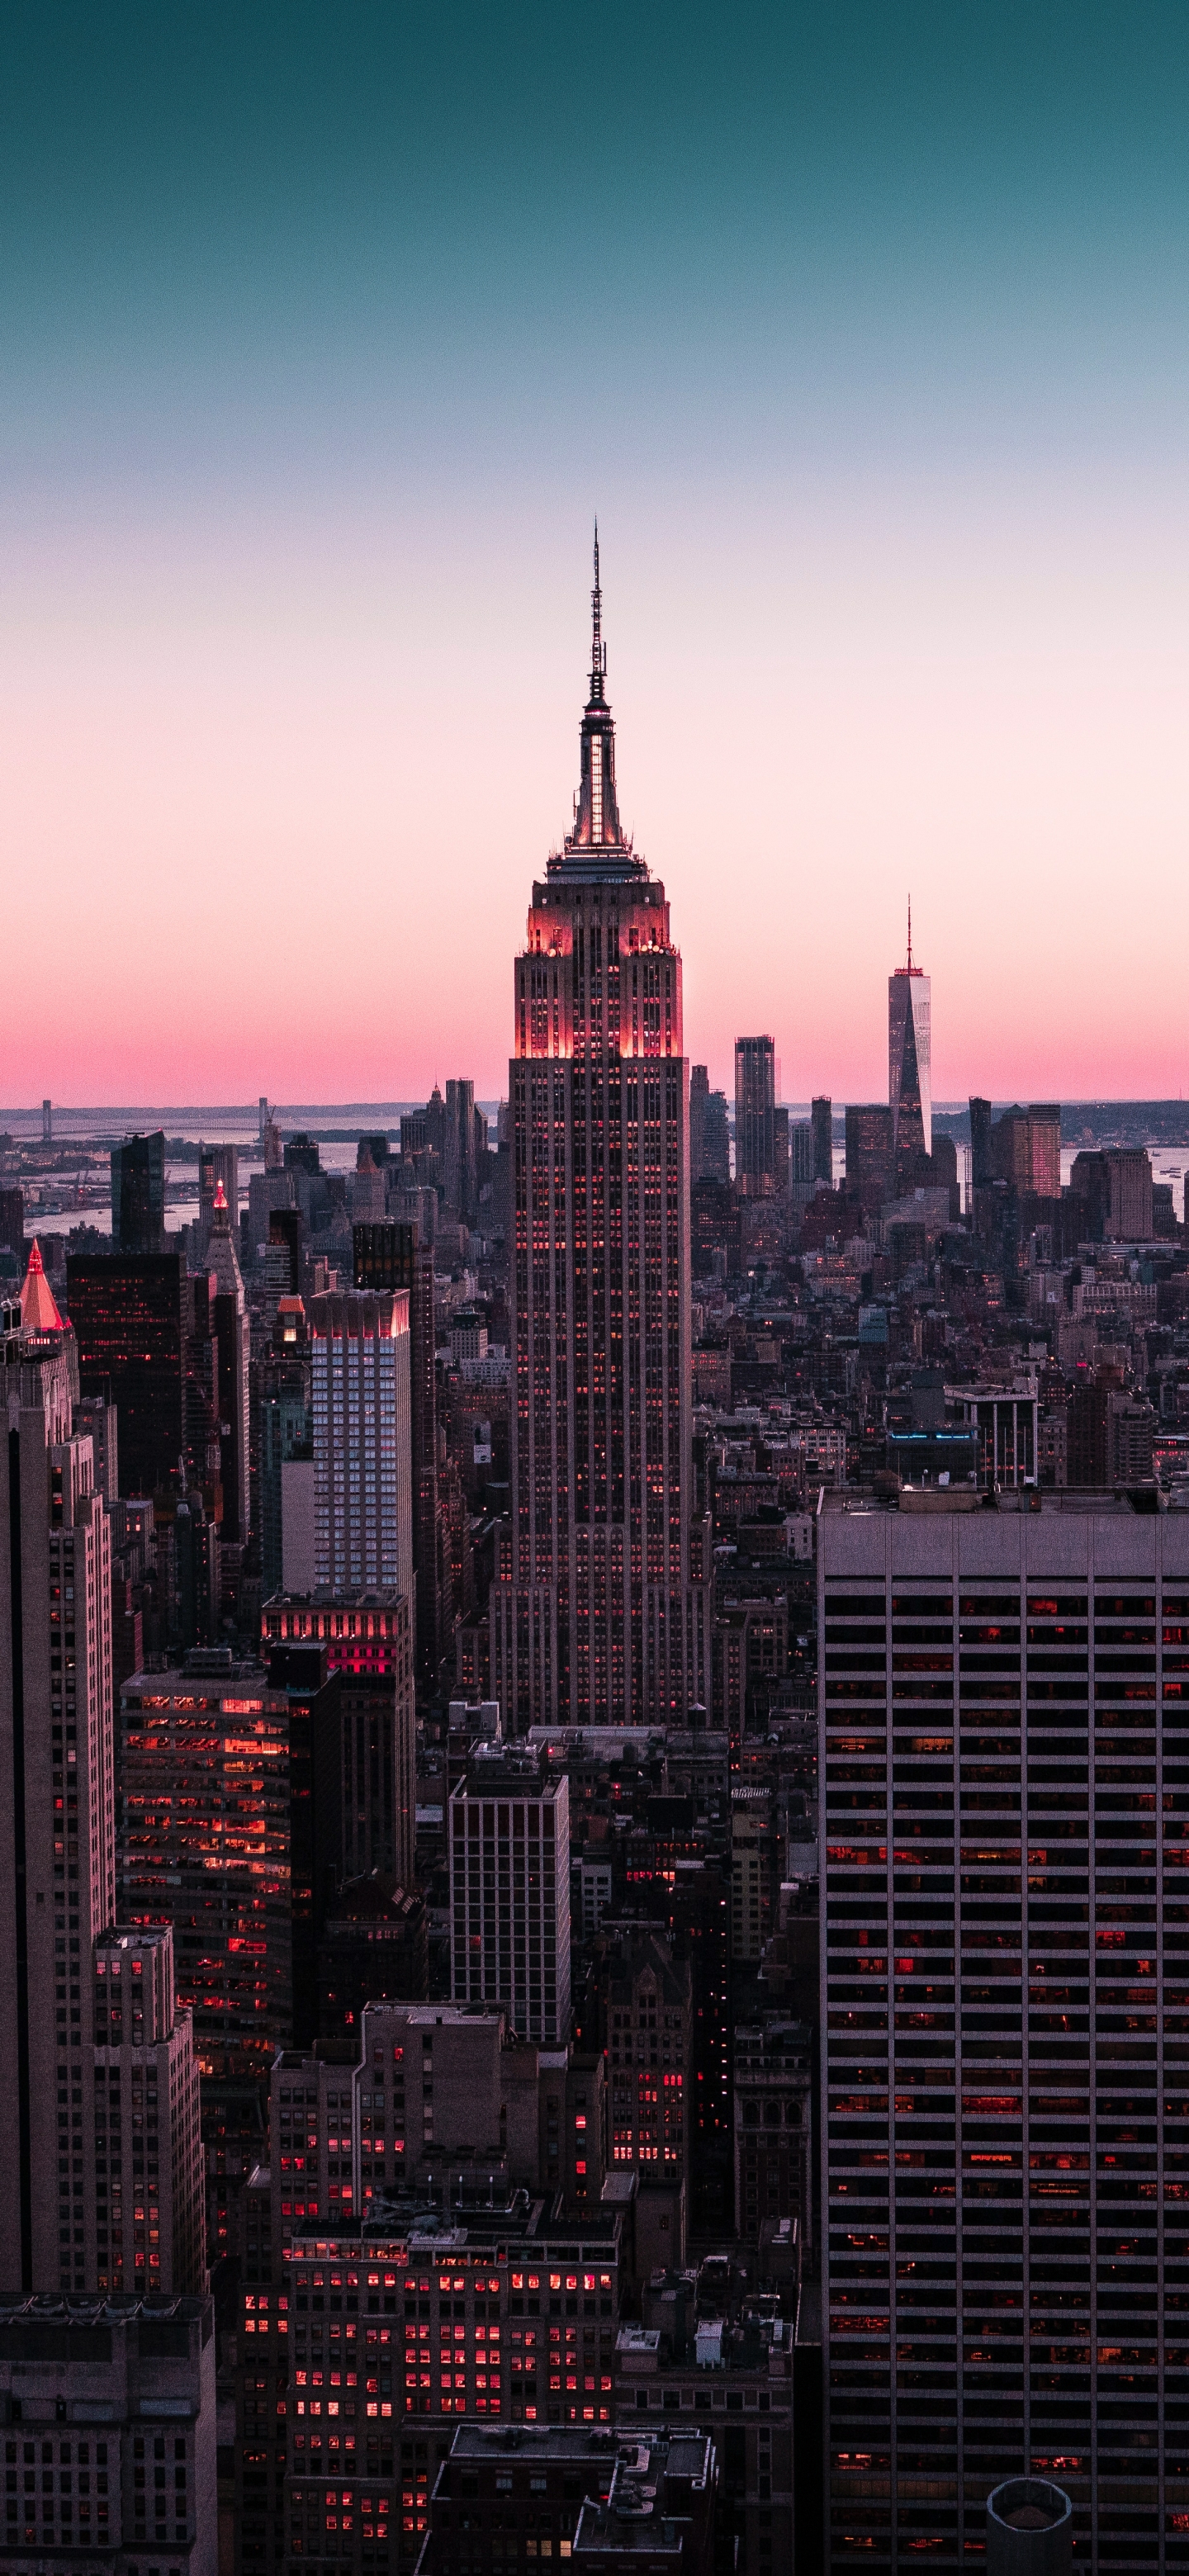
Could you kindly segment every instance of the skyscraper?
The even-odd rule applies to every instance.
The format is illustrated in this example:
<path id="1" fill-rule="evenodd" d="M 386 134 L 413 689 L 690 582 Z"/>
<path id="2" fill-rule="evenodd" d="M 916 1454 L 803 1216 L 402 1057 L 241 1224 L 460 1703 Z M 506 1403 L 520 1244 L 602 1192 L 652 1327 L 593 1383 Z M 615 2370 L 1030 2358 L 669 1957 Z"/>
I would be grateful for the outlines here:
<path id="1" fill-rule="evenodd" d="M 75 1429 L 76 1351 L 43 1281 L 36 1296 L 0 1312 L 0 1401 L 8 1437 L 8 1472 L 0 1481 L 0 1736 L 5 1748 L 5 1793 L 0 1802 L 0 1916 L 5 1928 L 5 1973 L 0 1982 L 0 2135 L 7 2186 L 0 2207 L 0 2280 L 8 2289 L 43 2293 L 114 2287 L 180 2290 L 205 2287 L 196 2084 L 188 2019 L 174 2013 L 171 1966 L 151 1965 L 152 2013 L 136 2012 L 138 1971 L 129 1964 L 129 2010 L 115 2027 L 96 1995 L 122 1945 L 115 1925 L 115 1845 L 110 1533 L 106 1506 L 95 1486 L 91 1436 Z M 129 2114 L 126 2164 L 119 2143 L 126 2099 Z"/>
<path id="2" fill-rule="evenodd" d="M 911 936 L 911 909 L 909 905 L 907 963 L 889 977 L 889 1100 L 892 1117 L 892 1145 L 898 1175 L 906 1171 L 913 1157 L 932 1154 L 932 1111 L 930 1051 L 930 981 L 912 961 Z"/>
<path id="3" fill-rule="evenodd" d="M 335 1591 L 391 1588 L 413 1601 L 409 1295 L 403 1290 L 392 1294 L 325 1294 L 312 1300 L 310 1312 L 315 1481 L 315 1585 Z"/>
<path id="4" fill-rule="evenodd" d="M 706 1533 L 691 1531 L 690 1293 L 687 1070 L 682 1055 L 681 957 L 672 940 L 667 900 L 619 821 L 613 720 L 607 703 L 596 541 L 590 691 L 580 730 L 580 777 L 572 829 L 533 888 L 525 946 L 514 967 L 515 1052 L 509 1068 L 516 1218 L 510 1290 L 515 1405 L 511 1430 L 512 1509 L 491 1594 L 493 1688 L 511 1725 L 598 1714 L 611 1724 L 677 1713 L 709 1696 L 709 1607 L 701 1553 Z"/>
<path id="5" fill-rule="evenodd" d="M 163 1131 L 131 1136 L 113 1148 L 111 1157 L 112 1233 L 114 1247 L 124 1254 L 153 1254 L 161 1252 L 164 1234 L 165 1188 L 165 1143 Z"/>
<path id="6" fill-rule="evenodd" d="M 1054 2475 L 1073 2498 L 1078 2545 L 1109 2566 L 1181 2565 L 1177 2515 L 1189 2472 L 1184 2399 L 1189 2232 L 1189 2107 L 1185 2068 L 1189 1923 L 1180 1808 L 1189 1792 L 1189 1525 L 1182 1514 L 1136 1514 L 1124 1500 L 1019 1494 L 990 1514 L 937 1496 L 927 1512 L 862 1510 L 831 1495 L 819 1521 L 820 1765 L 828 1812 L 821 1892 L 822 2178 L 828 2177 L 823 2353 L 834 2565 L 905 2568 L 916 2550 L 953 2569 L 980 2546 L 987 2489 L 1020 2470 Z"/>
<path id="7" fill-rule="evenodd" d="M 244 1546 L 249 1532 L 249 1331 L 243 1285 L 233 1236 L 231 1212 L 221 1179 L 216 1183 L 205 1266 L 216 1282 L 211 1314 L 218 1359 L 218 1410 L 224 1541 Z"/>
<path id="8" fill-rule="evenodd" d="M 416 1586 L 416 1639 L 418 1667 L 428 1681 L 436 1676 L 440 1654 L 440 1591 L 438 1557 L 438 1491 L 434 1261 L 432 1243 L 423 1239 L 417 1223 L 356 1224 L 353 1231 L 355 1289 L 382 1292 L 406 1289 L 409 1296 L 410 1369 L 410 1437 L 413 1503 L 412 1547 Z"/>
<path id="9" fill-rule="evenodd" d="M 831 1099 L 825 1096 L 817 1096 L 811 1102 L 811 1124 L 813 1140 L 813 1177 L 826 1183 L 827 1187 L 833 1187 L 833 1116 Z"/>
<path id="10" fill-rule="evenodd" d="M 730 1178 L 730 1150 L 726 1095 L 722 1090 L 710 1090 L 707 1066 L 695 1064 L 690 1071 L 690 1170 L 691 1186 L 704 1178 L 728 1182 Z"/>
<path id="11" fill-rule="evenodd" d="M 127 1496 L 149 1495 L 173 1473 L 187 1444 L 186 1378 L 194 1316 L 193 1286 L 178 1255 L 83 1254 L 67 1257 L 67 1294 L 69 1319 L 77 1340 L 80 1380 L 84 1392 L 108 1397 L 118 1409 L 121 1477 Z"/>
<path id="12" fill-rule="evenodd" d="M 752 1194 L 762 1194 L 765 1183 L 771 1185 L 775 1172 L 775 1062 L 773 1038 L 767 1035 L 735 1039 L 735 1177 Z"/>
<path id="13" fill-rule="evenodd" d="M 568 1779 L 544 1774 L 539 1755 L 493 1748 L 479 1750 L 449 1801 L 449 1851 L 452 1933 L 452 1996 L 458 2002 L 503 2004 L 517 2033 L 554 2047 L 566 2045 L 570 2027 L 570 1863 Z"/>

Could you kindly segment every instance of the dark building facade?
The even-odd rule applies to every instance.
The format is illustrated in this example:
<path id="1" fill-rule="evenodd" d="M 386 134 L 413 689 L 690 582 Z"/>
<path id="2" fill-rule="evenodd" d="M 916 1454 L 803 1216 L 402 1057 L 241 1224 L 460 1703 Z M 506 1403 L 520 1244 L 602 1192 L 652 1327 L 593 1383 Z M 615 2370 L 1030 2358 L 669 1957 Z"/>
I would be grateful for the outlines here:
<path id="1" fill-rule="evenodd" d="M 833 1121 L 832 1102 L 828 1097 L 820 1096 L 813 1099 L 811 1106 L 811 1125 L 813 1145 L 813 1178 L 833 1187 Z"/>
<path id="2" fill-rule="evenodd" d="M 117 1250 L 125 1254 L 156 1254 L 162 1249 L 165 1215 L 165 1140 L 162 1130 L 143 1135 L 134 1135 L 113 1148 L 111 1160 L 112 1212 L 112 1239 Z"/>
<path id="3" fill-rule="evenodd" d="M 752 1194 L 760 1194 L 764 1183 L 774 1181 L 776 1168 L 775 1113 L 775 1067 L 774 1044 L 770 1035 L 736 1038 L 735 1047 L 735 1180 Z"/>
<path id="4" fill-rule="evenodd" d="M 67 1298 L 70 1321 L 76 1336 L 81 1392 L 106 1397 L 118 1408 L 121 1480 L 127 1495 L 150 1495 L 176 1471 L 178 1459 L 187 1449 L 186 1377 L 193 1322 L 193 1294 L 183 1258 L 172 1254 L 82 1254 L 67 1257 Z"/>

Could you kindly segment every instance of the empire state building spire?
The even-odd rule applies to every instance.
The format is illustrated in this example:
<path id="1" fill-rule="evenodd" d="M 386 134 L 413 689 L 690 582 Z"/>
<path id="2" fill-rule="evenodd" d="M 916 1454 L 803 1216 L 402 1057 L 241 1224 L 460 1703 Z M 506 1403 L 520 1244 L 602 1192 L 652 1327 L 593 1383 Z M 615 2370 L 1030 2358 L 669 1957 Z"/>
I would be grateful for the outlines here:
<path id="1" fill-rule="evenodd" d="M 591 595 L 592 625 L 590 691 L 580 730 L 580 783 L 575 802 L 574 823 L 560 858 L 550 861 L 551 873 L 558 867 L 571 869 L 580 854 L 583 864 L 602 861 L 603 867 L 637 874 L 640 866 L 621 827 L 616 796 L 614 723 L 605 697 L 606 647 L 602 635 L 602 601 L 597 521 L 594 542 L 594 582 Z"/>

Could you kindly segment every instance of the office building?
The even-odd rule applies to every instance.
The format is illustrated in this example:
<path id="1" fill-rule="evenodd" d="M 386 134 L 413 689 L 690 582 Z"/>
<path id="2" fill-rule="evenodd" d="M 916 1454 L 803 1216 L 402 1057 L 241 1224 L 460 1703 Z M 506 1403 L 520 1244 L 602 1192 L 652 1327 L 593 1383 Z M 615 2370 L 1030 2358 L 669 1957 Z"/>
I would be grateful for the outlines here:
<path id="1" fill-rule="evenodd" d="M 123 1254 L 156 1254 L 162 1252 L 165 1223 L 165 1142 L 162 1130 L 149 1134 L 135 1134 L 113 1148 L 111 1157 L 112 1239 L 114 1249 Z"/>
<path id="2" fill-rule="evenodd" d="M 412 1550 L 416 1587 L 416 1632 L 418 1668 L 427 1682 L 436 1678 L 441 1655 L 436 1374 L 436 1342 L 433 1245 L 416 1224 L 397 1222 L 380 1225 L 358 1225 L 353 1229 L 354 1288 L 381 1294 L 404 1289 L 409 1297 L 410 1375 L 410 1442 L 412 1485 Z"/>
<path id="3" fill-rule="evenodd" d="M 972 1096 L 969 1101 L 971 1152 L 971 1187 L 976 1189 L 987 1187 L 994 1178 L 992 1138 L 992 1103 L 988 1100 Z"/>
<path id="4" fill-rule="evenodd" d="M 811 1123 L 813 1146 L 813 1178 L 833 1188 L 833 1115 L 831 1099 L 820 1095 L 811 1102 Z"/>
<path id="5" fill-rule="evenodd" d="M 687 1069 L 683 1059 L 681 969 L 663 888 L 635 852 L 619 818 L 596 552 L 590 691 L 580 730 L 580 781 L 573 827 L 533 890 L 525 947 L 514 966 L 515 1052 L 509 1069 L 516 1213 L 510 1288 L 513 1381 L 519 1392 L 511 1426 L 511 1520 L 501 1540 L 490 1611 L 492 1687 L 512 1728 L 571 1715 L 625 1723 L 707 1701 L 711 1600 L 701 1553 L 708 1534 L 691 1526 L 690 1292 Z"/>
<path id="6" fill-rule="evenodd" d="M 314 1486 L 313 1431 L 309 1359 L 295 1341 L 289 1349 L 263 1363 L 258 1417 L 259 1501 L 262 1600 L 267 1601 L 283 1590 L 306 1594 L 314 1589 Z"/>
<path id="7" fill-rule="evenodd" d="M 9 1474 L 0 1484 L 0 1724 L 13 1768 L 0 1831 L 0 1903 L 11 1932 L 0 2002 L 0 2059 L 6 2070 L 0 2122 L 9 2185 L 0 2212 L 0 2276 L 14 2291 L 54 2293 L 111 2286 L 107 2115 L 112 2084 L 161 2094 L 124 2167 L 126 2286 L 179 2290 L 205 2286 L 201 2233 L 193 2224 L 196 2085 L 189 2030 L 158 1982 L 153 2027 L 124 2029 L 126 2056 L 114 2064 L 96 2006 L 97 1964 L 117 1945 L 110 1523 L 95 1480 L 91 1437 L 71 1428 L 76 1384 L 73 1337 L 41 1314 L 38 1330 L 27 1330 L 10 1307 L 0 1354 L 0 1379 L 9 1439 Z"/>
<path id="8" fill-rule="evenodd" d="M 232 1229 L 231 1212 L 221 1179 L 215 1188 L 204 1268 L 217 1284 L 209 1305 L 218 1365 L 218 1417 L 223 1511 L 222 1534 L 224 1543 L 245 1546 L 249 1533 L 249 1332 L 243 1284 Z"/>
<path id="9" fill-rule="evenodd" d="M 76 1345 L 82 1394 L 103 1396 L 116 1406 L 119 1424 L 121 1478 L 127 1495 L 151 1495 L 174 1475 L 188 1444 L 186 1381 L 194 1318 L 193 1286 L 179 1255 L 71 1254 L 67 1262 L 67 1306 Z"/>
<path id="10" fill-rule="evenodd" d="M 893 1194 L 895 1165 L 892 1111 L 881 1104 L 848 1104 L 845 1111 L 845 1158 L 847 1191 L 856 1193 L 864 1212 L 876 1213 Z"/>
<path id="11" fill-rule="evenodd" d="M 409 1296 L 402 1290 L 394 1294 L 336 1293 L 314 1297 L 309 1308 L 315 1472 L 315 1586 L 335 1591 L 394 1588 L 413 1602 Z"/>
<path id="12" fill-rule="evenodd" d="M 198 2082 L 190 2011 L 175 2003 L 172 1931 L 168 1927 L 136 1932 L 111 1930 L 96 1941 L 94 1959 L 96 2245 L 94 2278 L 99 2289 L 114 2292 L 204 2292 L 206 2285 L 204 2180 Z"/>
<path id="13" fill-rule="evenodd" d="M 110 1530 L 103 1502 L 94 1490 L 91 1442 L 74 1436 L 75 1351 L 69 1331 L 13 1329 L 17 1310 L 10 1307 L 0 1357 L 10 1468 L 0 1486 L 0 1722 L 13 1772 L 0 1823 L 0 1905 L 11 1934 L 0 1992 L 0 2133 L 7 2184 L 0 2206 L 0 2281 L 24 2291 L 92 2287 L 95 2279 L 94 2070 L 91 2022 L 91 1944 L 114 1919 Z"/>
<path id="14" fill-rule="evenodd" d="M 456 2001 L 502 2005 L 518 2033 L 553 2047 L 565 2045 L 570 2029 L 570 1863 L 568 1783 L 564 1775 L 545 1777 L 538 1756 L 480 1748 L 448 1802 L 448 1829 L 452 1939 L 452 1995 Z"/>
<path id="15" fill-rule="evenodd" d="M 930 1037 L 930 980 L 912 961 L 910 905 L 906 965 L 893 971 L 889 979 L 889 1099 L 892 1121 L 892 1152 L 898 1174 L 910 1179 L 915 1158 L 932 1155 L 932 1114 Z"/>
<path id="16" fill-rule="evenodd" d="M 708 1179 L 727 1184 L 730 1178 L 730 1137 L 726 1096 L 723 1091 L 710 1089 L 707 1067 L 694 1064 L 690 1070 L 690 1170 L 691 1184 Z"/>
<path id="17" fill-rule="evenodd" d="M 199 1213 L 196 1232 L 193 1238 L 196 1252 L 203 1255 L 209 1237 L 214 1210 L 216 1191 L 221 1187 L 229 1211 L 233 1231 L 239 1228 L 239 1191 L 238 1146 L 234 1144 L 207 1144 L 199 1142 Z"/>
<path id="18" fill-rule="evenodd" d="M 775 1060 L 773 1039 L 768 1035 L 735 1039 L 735 1179 L 749 1194 L 762 1195 L 765 1183 L 771 1183 L 775 1173 Z"/>
<path id="19" fill-rule="evenodd" d="M 119 1921 L 136 1930 L 172 1924 L 177 1995 L 193 2016 L 194 2042 L 203 2075 L 230 2078 L 263 2074 L 292 2027 L 291 1807 L 289 1706 L 286 1694 L 258 1664 L 236 1664 L 226 1649 L 190 1655 L 185 1669 L 135 1674 L 122 1688 L 118 1766 L 121 1788 L 118 1870 Z"/>
<path id="20" fill-rule="evenodd" d="M 0 1250 L 8 1250 L 22 1265 L 24 1260 L 24 1192 L 19 1186 L 0 1186 Z"/>
<path id="21" fill-rule="evenodd" d="M 119 2304 L 72 2296 L 47 2306 L 35 2299 L 9 2297 L 0 2307 L 0 2401 L 6 2474 L 5 2560 L 9 2567 L 47 2569 L 111 2567 L 120 2576 L 154 2565 L 172 2576 L 218 2576 L 219 2548 L 214 2319 L 210 2300 L 200 2296 L 134 2298 Z"/>
<path id="22" fill-rule="evenodd" d="M 600 1958 L 600 2043 L 607 2072 L 608 2167 L 637 2169 L 643 2182 L 669 2185 L 679 2197 L 678 2227 L 672 2230 L 671 2261 L 684 2260 L 685 2210 L 684 2197 L 689 2165 L 692 2028 L 692 1973 L 688 1959 L 675 1960 L 667 1934 L 652 1925 L 625 1923 L 612 1929 Z"/>
<path id="23" fill-rule="evenodd" d="M 733 2074 L 735 2224 L 737 2233 L 746 2244 L 759 2247 L 764 2226 L 790 2219 L 797 2221 L 803 2258 L 815 2239 L 812 2151 L 814 2033 L 806 2024 L 770 2017 L 757 2024 L 738 2027 L 735 2032 Z"/>
<path id="24" fill-rule="evenodd" d="M 827 1496 L 819 1529 L 820 1773 L 828 1800 L 821 1922 L 822 2173 L 829 2178 L 822 2300 L 831 2563 L 903 2568 L 918 2550 L 955 2569 L 981 2544 L 987 2491 L 1013 2473 L 1055 2474 L 1073 2498 L 1077 2545 L 1113 2566 L 1180 2564 L 1176 2517 L 1189 2472 L 1183 2392 L 1189 2209 L 1177 2179 L 1189 2154 L 1184 2060 L 1189 1922 L 1175 1801 L 1189 1797 L 1189 1515 L 1135 1513 L 1125 1501 L 1054 1492 L 969 1509 L 963 1496 L 889 1513 Z"/>

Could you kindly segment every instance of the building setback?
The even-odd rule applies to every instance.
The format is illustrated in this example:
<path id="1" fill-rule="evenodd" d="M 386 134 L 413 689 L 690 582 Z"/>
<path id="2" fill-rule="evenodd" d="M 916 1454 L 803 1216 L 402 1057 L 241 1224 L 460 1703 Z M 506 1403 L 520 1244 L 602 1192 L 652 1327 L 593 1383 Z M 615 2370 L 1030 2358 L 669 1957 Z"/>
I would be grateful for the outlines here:
<path id="1" fill-rule="evenodd" d="M 982 2539 L 987 2490 L 1021 2470 L 1054 2476 L 1073 2498 L 1078 2547 L 1094 2532 L 1111 2565 L 1183 2565 L 1189 2498 L 1189 2409 L 1184 2402 L 1189 2246 L 1189 1926 L 1181 1810 L 1189 1800 L 1189 1515 L 1137 1515 L 1124 1501 L 1057 1493 L 1001 1498 L 998 1509 L 864 1510 L 827 1496 L 819 1530 L 820 1768 L 827 1808 L 821 1922 L 822 2172 L 828 2179 L 823 2315 L 831 2566 L 903 2567 L 923 2547 L 936 2567 L 957 2569 Z"/>

